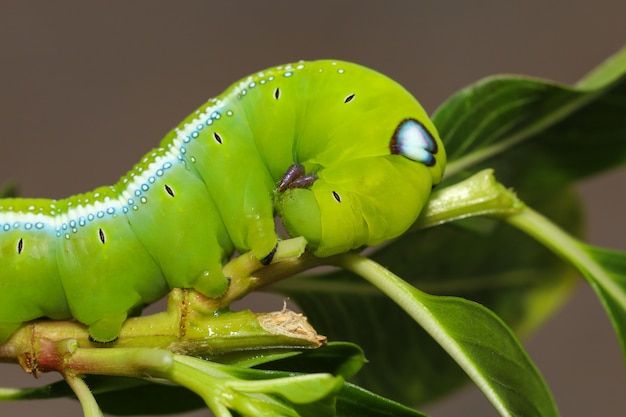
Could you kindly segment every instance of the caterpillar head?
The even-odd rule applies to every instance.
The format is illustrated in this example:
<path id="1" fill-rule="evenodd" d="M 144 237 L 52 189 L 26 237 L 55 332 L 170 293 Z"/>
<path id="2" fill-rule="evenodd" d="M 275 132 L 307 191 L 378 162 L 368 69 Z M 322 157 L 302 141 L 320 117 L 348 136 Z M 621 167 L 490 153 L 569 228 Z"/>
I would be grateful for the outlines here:
<path id="1" fill-rule="evenodd" d="M 402 115 L 398 117 L 388 116 L 383 119 L 393 120 L 384 127 L 367 125 L 355 127 L 351 134 L 351 140 L 344 142 L 349 149 L 336 152 L 344 157 L 322 164 L 319 157 L 305 161 L 297 174 L 286 175 L 277 194 L 276 205 L 286 231 L 292 236 L 304 236 L 317 256 L 328 256 L 367 245 L 375 245 L 398 236 L 407 230 L 415 220 L 426 203 L 432 189 L 441 179 L 446 161 L 445 151 L 435 129 L 420 107 L 413 117 Z"/>

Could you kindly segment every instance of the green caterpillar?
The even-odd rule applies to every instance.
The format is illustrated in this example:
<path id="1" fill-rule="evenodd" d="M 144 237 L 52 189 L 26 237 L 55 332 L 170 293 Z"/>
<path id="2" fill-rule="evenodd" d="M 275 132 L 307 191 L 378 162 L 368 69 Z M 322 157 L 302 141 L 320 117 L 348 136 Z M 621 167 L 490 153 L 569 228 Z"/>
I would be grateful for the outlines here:
<path id="1" fill-rule="evenodd" d="M 88 326 L 90 335 L 96 342 L 114 341 L 129 311 L 159 298 L 172 288 L 193 288 L 209 297 L 220 297 L 229 285 L 221 270 L 223 264 L 235 249 L 241 252 L 251 250 L 262 263 L 270 263 L 278 241 L 273 214 L 278 213 L 289 236 L 305 236 L 314 255 L 323 257 L 367 245 L 375 245 L 402 234 L 415 221 L 433 186 L 441 180 L 446 160 L 442 142 L 423 108 L 403 87 L 380 73 L 351 63 L 325 60 L 284 65 L 256 73 L 238 82 L 191 114 L 113 186 L 107 186 L 61 200 L 35 199 L 0 199 L 0 344 L 24 322 L 41 317 L 56 319 L 74 318 Z"/>

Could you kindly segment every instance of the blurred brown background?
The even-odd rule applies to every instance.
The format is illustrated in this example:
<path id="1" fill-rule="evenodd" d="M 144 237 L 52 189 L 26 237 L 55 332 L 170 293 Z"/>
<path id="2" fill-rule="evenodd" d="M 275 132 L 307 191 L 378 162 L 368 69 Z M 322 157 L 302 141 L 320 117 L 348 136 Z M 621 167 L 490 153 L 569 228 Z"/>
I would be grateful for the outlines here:
<path id="1" fill-rule="evenodd" d="M 481 77 L 496 73 L 520 73 L 572 83 L 623 45 L 626 40 L 626 3 L 621 0 L 500 2 L 494 1 L 358 1 L 192 1 L 141 1 L 90 3 L 75 1 L 2 1 L 0 5 L 0 180 L 18 180 L 26 197 L 62 197 L 113 182 L 186 115 L 240 77 L 265 67 L 299 59 L 336 58 L 355 61 L 382 71 L 406 85 L 431 113 L 451 93 Z M 529 351 L 551 386 L 563 416 L 621 416 L 626 408 L 626 374 L 617 339 L 597 300 L 584 283 L 569 304 L 526 344 Z M 595 178 L 581 185 L 589 213 L 590 242 L 626 251 L 624 171 Z M 449 401 L 423 409 L 435 416 L 494 416 L 498 415 L 471 386 Z M 39 403 L 0 404 L 0 415 L 81 415 L 78 404 L 67 399 Z M 25 386 L 37 383 L 15 366 L 0 364 L 0 386 Z"/>

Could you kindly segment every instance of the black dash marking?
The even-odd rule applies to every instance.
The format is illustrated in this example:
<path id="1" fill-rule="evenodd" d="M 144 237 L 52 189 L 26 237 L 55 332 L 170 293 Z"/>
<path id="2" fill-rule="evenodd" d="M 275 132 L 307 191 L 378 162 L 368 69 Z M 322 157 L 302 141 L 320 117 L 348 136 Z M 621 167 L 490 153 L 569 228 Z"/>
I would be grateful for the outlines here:
<path id="1" fill-rule="evenodd" d="M 100 242 L 103 244 L 107 243 L 106 242 L 106 238 L 103 230 L 101 229 L 103 228 L 99 228 L 98 230 L 98 234 Z"/>
<path id="2" fill-rule="evenodd" d="M 18 242 L 17 249 L 18 254 L 22 254 L 24 246 L 24 243 L 22 238 L 20 238 Z"/>
<path id="3" fill-rule="evenodd" d="M 278 244 L 276 244 L 269 254 L 260 260 L 260 263 L 263 265 L 269 265 L 272 261 L 275 255 L 277 250 Z"/>
<path id="4" fill-rule="evenodd" d="M 222 137 L 216 132 L 214 132 L 213 135 L 217 143 L 222 144 Z"/>
<path id="5" fill-rule="evenodd" d="M 336 201 L 340 203 L 341 202 L 341 198 L 339 194 L 337 192 L 333 191 L 332 192 L 333 196 Z"/>
<path id="6" fill-rule="evenodd" d="M 172 197 L 176 196 L 172 188 L 166 184 L 164 186 L 166 192 Z"/>
<path id="7" fill-rule="evenodd" d="M 280 93 L 280 88 L 276 88 L 274 91 L 274 97 L 277 101 L 279 99 L 281 92 Z"/>
<path id="8" fill-rule="evenodd" d="M 353 100 L 353 99 L 355 96 L 355 94 L 351 94 L 349 95 L 344 99 L 344 103 L 348 103 Z"/>

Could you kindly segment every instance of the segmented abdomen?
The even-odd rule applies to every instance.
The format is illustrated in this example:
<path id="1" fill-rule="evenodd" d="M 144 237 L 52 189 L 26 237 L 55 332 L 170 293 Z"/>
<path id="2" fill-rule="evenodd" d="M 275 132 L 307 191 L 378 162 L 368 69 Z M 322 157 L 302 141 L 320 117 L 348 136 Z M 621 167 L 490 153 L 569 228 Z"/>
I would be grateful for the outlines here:
<path id="1" fill-rule="evenodd" d="M 149 154 L 114 186 L 98 188 L 92 192 L 57 201 L 40 199 L 0 199 L 0 343 L 22 322 L 45 316 L 57 319 L 74 318 L 90 326 L 91 337 L 99 341 L 107 341 L 115 338 L 129 310 L 154 301 L 164 295 L 170 287 L 196 287 L 210 297 L 224 293 L 227 283 L 221 272 L 222 260 L 232 252 L 232 247 L 205 184 L 182 159 L 164 149 L 157 149 Z"/>

